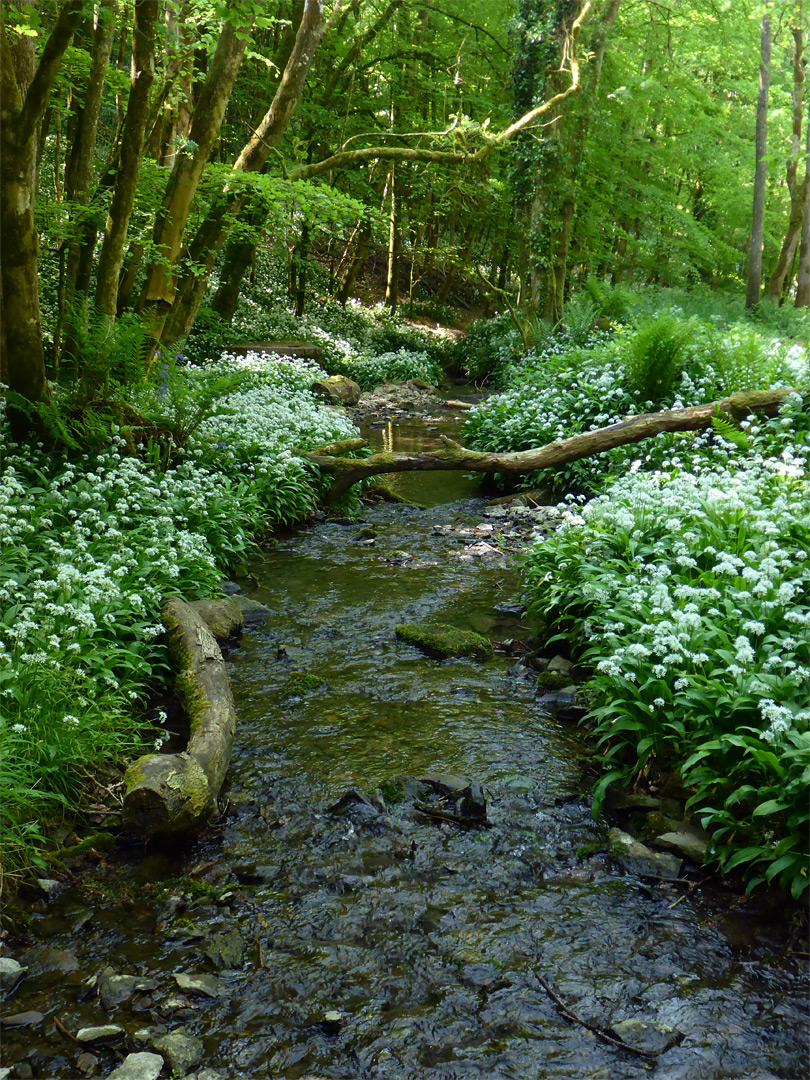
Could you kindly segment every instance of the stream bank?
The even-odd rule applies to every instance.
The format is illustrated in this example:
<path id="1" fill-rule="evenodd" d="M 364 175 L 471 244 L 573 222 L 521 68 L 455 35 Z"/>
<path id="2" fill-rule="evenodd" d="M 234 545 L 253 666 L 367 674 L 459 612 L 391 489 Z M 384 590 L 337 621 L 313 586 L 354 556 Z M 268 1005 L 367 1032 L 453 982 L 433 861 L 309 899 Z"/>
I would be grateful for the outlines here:
<path id="1" fill-rule="evenodd" d="M 584 1078 L 679 1080 L 794 1080 L 806 1074 L 806 983 L 783 912 L 704 884 L 696 871 L 682 883 L 629 872 L 610 854 L 606 831 L 590 815 L 581 734 L 550 716 L 505 650 L 490 660 L 435 661 L 394 637 L 397 623 L 446 622 L 502 642 L 522 637 L 514 562 L 492 535 L 514 527 L 479 498 L 477 483 L 452 473 L 395 476 L 392 488 L 426 508 L 385 504 L 365 511 L 361 522 L 327 521 L 285 537 L 264 557 L 254 559 L 237 585 L 264 608 L 228 659 L 239 722 L 227 790 L 231 808 L 198 842 L 181 848 L 121 849 L 94 873 L 33 902 L 27 938 L 11 951 L 29 973 L 3 1004 L 2 1061 L 18 1077 L 106 1076 L 129 1051 L 158 1054 L 165 1072 L 222 1080 L 263 1077 L 405 1080 Z M 458 773 L 482 786 L 487 820 L 464 829 L 415 810 L 401 778 Z M 426 445 L 422 426 L 384 420 L 378 438 L 394 450 Z M 70 1036 L 99 1025 L 118 1028 L 77 1044 Z M 585 1024 L 625 1040 L 630 1049 L 605 1042 Z M 289 682 L 296 673 L 316 682 Z"/>

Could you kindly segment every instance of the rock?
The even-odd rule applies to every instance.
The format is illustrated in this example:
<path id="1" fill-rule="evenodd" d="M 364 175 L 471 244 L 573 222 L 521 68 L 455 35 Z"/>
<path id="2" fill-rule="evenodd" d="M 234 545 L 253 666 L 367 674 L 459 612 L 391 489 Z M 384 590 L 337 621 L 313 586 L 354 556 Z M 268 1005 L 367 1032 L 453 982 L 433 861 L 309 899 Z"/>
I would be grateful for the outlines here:
<path id="1" fill-rule="evenodd" d="M 668 852 L 657 852 L 638 841 L 627 833 L 617 828 L 611 828 L 608 835 L 610 844 L 609 855 L 618 860 L 629 872 L 644 876 L 673 880 L 678 878 L 683 861 Z"/>
<path id="2" fill-rule="evenodd" d="M 311 391 L 331 404 L 353 406 L 357 404 L 361 396 L 362 390 L 358 383 L 348 377 L 340 375 L 333 375 L 312 383 Z"/>
<path id="3" fill-rule="evenodd" d="M 271 609 L 262 603 L 240 594 L 232 597 L 233 601 L 238 605 L 241 610 L 245 625 L 254 625 L 263 622 L 273 613 Z"/>
<path id="4" fill-rule="evenodd" d="M 38 948 L 27 951 L 23 956 L 30 975 L 34 977 L 50 973 L 67 974 L 78 970 L 79 966 L 78 960 L 72 952 L 50 948 Z"/>
<path id="5" fill-rule="evenodd" d="M 677 1045 L 683 1040 L 683 1034 L 666 1025 L 649 1023 L 638 1019 L 628 1019 L 612 1025 L 611 1030 L 624 1042 L 635 1049 L 647 1054 L 657 1056 Z"/>
<path id="6" fill-rule="evenodd" d="M 285 698 L 296 698 L 303 697 L 308 693 L 320 688 L 324 688 L 326 684 L 322 678 L 312 673 L 295 671 L 290 674 L 283 687 L 281 695 Z"/>
<path id="7" fill-rule="evenodd" d="M 119 1037 L 124 1034 L 124 1029 L 118 1025 L 112 1024 L 100 1026 L 85 1027 L 78 1030 L 75 1037 L 79 1042 L 86 1043 L 92 1043 L 111 1040 Z"/>
<path id="8" fill-rule="evenodd" d="M 656 837 L 654 841 L 655 845 L 691 860 L 699 865 L 703 864 L 710 841 L 708 834 L 698 827 L 690 825 L 684 823 L 675 830 L 668 831 Z"/>
<path id="9" fill-rule="evenodd" d="M 489 659 L 493 654 L 493 647 L 489 640 L 478 634 L 468 631 L 460 630 L 448 624 L 432 623 L 422 624 L 401 624 L 396 626 L 395 631 L 397 637 L 419 648 L 428 655 L 441 659 L 470 656 L 480 659 Z"/>
<path id="10" fill-rule="evenodd" d="M 99 1058 L 95 1055 L 89 1052 L 84 1052 L 78 1056 L 76 1063 L 78 1069 L 83 1073 L 87 1075 L 92 1075 L 95 1071 L 96 1067 L 99 1062 Z"/>
<path id="11" fill-rule="evenodd" d="M 386 811 L 385 803 L 379 795 L 370 795 L 357 789 L 351 789 L 342 796 L 340 800 L 328 808 L 327 813 L 341 814 L 354 811 L 359 812 L 361 816 L 376 817 Z"/>
<path id="12" fill-rule="evenodd" d="M 242 965 L 244 954 L 244 941 L 237 931 L 231 931 L 214 935 L 208 945 L 201 952 L 218 968 L 237 968 Z"/>
<path id="13" fill-rule="evenodd" d="M 536 678 L 536 687 L 538 692 L 545 693 L 556 691 L 561 691 L 570 686 L 570 675 L 556 671 L 552 671 L 550 668 L 539 673 Z"/>
<path id="14" fill-rule="evenodd" d="M 23 966 L 17 961 L 9 957 L 0 957 L 0 990 L 4 990 L 9 989 L 16 985 L 25 975 L 28 969 Z"/>
<path id="15" fill-rule="evenodd" d="M 217 998 L 220 994 L 220 983 L 217 977 L 205 974 L 194 975 L 179 973 L 174 975 L 175 981 L 180 989 L 189 994 Z"/>
<path id="16" fill-rule="evenodd" d="M 559 655 L 555 655 L 549 662 L 547 666 L 546 671 L 550 673 L 557 673 L 569 677 L 574 667 L 573 662 Z"/>
<path id="17" fill-rule="evenodd" d="M 108 1074 L 107 1080 L 157 1080 L 163 1068 L 163 1059 L 160 1055 L 149 1052 L 136 1052 L 128 1055 L 120 1066 Z"/>
<path id="18" fill-rule="evenodd" d="M 486 800 L 480 783 L 464 776 L 437 773 L 421 776 L 406 785 L 414 801 L 414 806 L 418 811 L 438 820 L 447 820 L 463 825 L 487 825 L 486 808 Z"/>
<path id="19" fill-rule="evenodd" d="M 244 619 L 241 607 L 232 596 L 219 598 L 198 600 L 190 603 L 189 607 L 197 613 L 203 619 L 210 629 L 213 636 L 219 642 L 226 642 L 241 633 L 244 623 Z"/>
<path id="20" fill-rule="evenodd" d="M 134 993 L 138 977 L 131 975 L 119 975 L 112 973 L 103 973 L 98 982 L 99 999 L 103 1007 L 108 1010 L 113 1008 L 125 1001 Z"/>
<path id="21" fill-rule="evenodd" d="M 0 1027 L 21 1027 L 32 1026 L 39 1023 L 44 1019 L 44 1015 L 40 1012 L 32 1010 L 24 1012 L 0 1017 Z"/>
<path id="22" fill-rule="evenodd" d="M 153 1048 L 163 1055 L 166 1063 L 172 1071 L 173 1076 L 184 1077 L 195 1068 L 202 1061 L 204 1050 L 204 1044 L 200 1039 L 188 1034 L 183 1029 L 178 1029 L 155 1040 L 152 1044 Z"/>
<path id="23" fill-rule="evenodd" d="M 220 591 L 225 594 L 233 596 L 240 593 L 242 588 L 239 583 L 232 581 L 222 581 L 220 584 Z"/>
<path id="24" fill-rule="evenodd" d="M 36 882 L 38 888 L 42 895 L 48 900 L 53 900 L 60 890 L 62 886 L 61 882 L 55 879 L 47 878 L 38 878 Z"/>
<path id="25" fill-rule="evenodd" d="M 330 1010 L 325 1013 L 319 1024 L 319 1026 L 326 1035 L 337 1035 L 342 1025 L 343 1016 L 341 1012 L 336 1010 Z"/>
<path id="26" fill-rule="evenodd" d="M 194 1074 L 190 1074 L 185 1080 L 226 1080 L 225 1074 L 215 1069 L 206 1068 Z"/>

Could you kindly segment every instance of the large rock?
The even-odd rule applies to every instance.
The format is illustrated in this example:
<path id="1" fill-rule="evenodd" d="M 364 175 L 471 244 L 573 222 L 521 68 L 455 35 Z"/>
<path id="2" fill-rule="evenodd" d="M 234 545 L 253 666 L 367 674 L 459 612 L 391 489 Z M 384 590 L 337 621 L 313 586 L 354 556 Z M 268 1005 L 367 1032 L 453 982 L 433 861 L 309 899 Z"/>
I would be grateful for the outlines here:
<path id="1" fill-rule="evenodd" d="M 161 1053 L 172 1072 L 172 1076 L 184 1077 L 199 1065 L 202 1060 L 204 1051 L 204 1044 L 200 1039 L 187 1033 L 180 1028 L 163 1036 L 153 1041 L 153 1048 Z"/>
<path id="2" fill-rule="evenodd" d="M 353 380 L 343 375 L 333 375 L 317 381 L 311 387 L 312 392 L 319 396 L 324 398 L 331 404 L 350 406 L 356 405 L 361 395 L 361 387 Z"/>
<path id="3" fill-rule="evenodd" d="M 157 1080 L 163 1068 L 163 1058 L 157 1054 L 146 1052 L 136 1052 L 128 1055 L 120 1066 L 108 1074 L 108 1080 Z"/>
<path id="4" fill-rule="evenodd" d="M 490 641 L 477 633 L 458 629 L 451 625 L 436 623 L 400 624 L 395 627 L 396 636 L 402 640 L 414 645 L 430 656 L 440 659 L 469 656 L 481 659 L 489 659 L 493 654 L 493 648 Z"/>
<path id="5" fill-rule="evenodd" d="M 617 828 L 610 828 L 609 833 L 610 848 L 608 853 L 615 858 L 631 873 L 644 877 L 651 877 L 672 880 L 678 878 L 683 861 L 671 853 L 654 851 L 634 838 L 629 834 Z"/>
<path id="6" fill-rule="evenodd" d="M 487 824 L 486 801 L 481 784 L 465 776 L 441 773 L 423 775 L 406 782 L 406 791 L 412 796 L 414 807 L 420 812 L 437 820 L 444 820 L 467 826 L 479 826 Z"/>

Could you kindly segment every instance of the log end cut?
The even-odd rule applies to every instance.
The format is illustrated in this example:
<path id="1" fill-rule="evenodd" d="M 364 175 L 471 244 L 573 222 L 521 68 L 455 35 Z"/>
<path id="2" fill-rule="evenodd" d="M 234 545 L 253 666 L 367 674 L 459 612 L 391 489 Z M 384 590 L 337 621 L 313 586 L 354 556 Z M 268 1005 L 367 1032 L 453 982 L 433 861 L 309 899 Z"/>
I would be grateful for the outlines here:
<path id="1" fill-rule="evenodd" d="M 147 755 L 136 760 L 126 771 L 125 784 L 124 810 L 126 823 L 145 836 L 168 833 L 187 832 L 204 823 L 216 809 L 216 792 L 212 792 L 206 773 L 198 761 L 189 753 L 162 755 Z"/>

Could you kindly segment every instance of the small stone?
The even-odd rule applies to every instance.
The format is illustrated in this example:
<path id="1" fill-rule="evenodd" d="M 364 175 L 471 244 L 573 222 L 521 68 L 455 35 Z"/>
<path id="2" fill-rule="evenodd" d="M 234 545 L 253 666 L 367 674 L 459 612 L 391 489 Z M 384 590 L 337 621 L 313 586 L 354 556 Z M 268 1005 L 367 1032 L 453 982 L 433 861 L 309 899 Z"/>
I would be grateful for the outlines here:
<path id="1" fill-rule="evenodd" d="M 656 837 L 654 843 L 658 846 L 691 860 L 699 865 L 703 864 L 710 841 L 708 835 L 701 830 L 693 826 L 684 825 L 676 830 L 666 832 Z"/>
<path id="2" fill-rule="evenodd" d="M 152 1044 L 153 1048 L 162 1054 L 173 1075 L 184 1077 L 195 1068 L 201 1062 L 204 1051 L 204 1045 L 201 1040 L 179 1029 L 155 1040 Z"/>
<path id="3" fill-rule="evenodd" d="M 546 670 L 550 672 L 554 672 L 568 676 L 574 668 L 574 664 L 569 660 L 559 655 L 555 655 L 550 661 Z"/>
<path id="4" fill-rule="evenodd" d="M 328 1035 L 337 1035 L 342 1025 L 343 1016 L 341 1012 L 336 1010 L 330 1010 L 325 1013 L 319 1025 L 322 1031 Z"/>
<path id="5" fill-rule="evenodd" d="M 205 974 L 194 975 L 179 973 L 174 975 L 175 981 L 180 989 L 187 993 L 200 995 L 212 998 L 220 996 L 220 983 L 217 977 Z"/>
<path id="6" fill-rule="evenodd" d="M 160 1055 L 149 1052 L 136 1052 L 128 1055 L 120 1066 L 108 1075 L 107 1080 L 157 1080 L 163 1068 L 163 1059 Z"/>
<path id="7" fill-rule="evenodd" d="M 83 1052 L 77 1059 L 76 1064 L 78 1069 L 84 1074 L 89 1075 L 93 1073 L 99 1061 L 97 1056 L 89 1052 Z"/>
<path id="8" fill-rule="evenodd" d="M 233 596 L 241 592 L 241 587 L 238 583 L 231 581 L 223 581 L 220 585 L 220 591 L 227 595 Z"/>
<path id="9" fill-rule="evenodd" d="M 683 1034 L 667 1026 L 648 1023 L 638 1019 L 628 1019 L 612 1025 L 612 1031 L 624 1042 L 643 1053 L 658 1056 L 681 1042 L 683 1038 Z"/>
<path id="10" fill-rule="evenodd" d="M 240 935 L 234 931 L 216 934 L 211 938 L 210 942 L 202 951 L 204 956 L 211 960 L 214 965 L 219 968 L 239 968 L 243 962 L 244 948 L 244 942 Z"/>
<path id="11" fill-rule="evenodd" d="M 4 990 L 16 985 L 19 980 L 26 974 L 27 968 L 23 967 L 19 962 L 9 957 L 0 957 L 0 990 Z"/>
<path id="12" fill-rule="evenodd" d="M 16 1014 L 0 1017 L 0 1026 L 5 1027 L 18 1027 L 31 1026 L 39 1023 L 44 1019 L 44 1015 L 40 1012 L 32 1010 Z"/>
<path id="13" fill-rule="evenodd" d="M 99 983 L 99 995 L 102 1006 L 108 1010 L 113 1008 L 130 998 L 141 980 L 137 976 L 113 974 L 109 975 L 103 975 Z"/>
<path id="14" fill-rule="evenodd" d="M 60 881 L 48 878 L 39 878 L 37 881 L 37 886 L 45 898 L 49 900 L 53 899 L 60 889 L 62 884 Z"/>
<path id="15" fill-rule="evenodd" d="M 91 1043 L 110 1040 L 124 1035 L 124 1029 L 118 1025 L 111 1024 L 109 1025 L 87 1027 L 79 1029 L 75 1036 L 78 1041 L 84 1043 Z"/>

